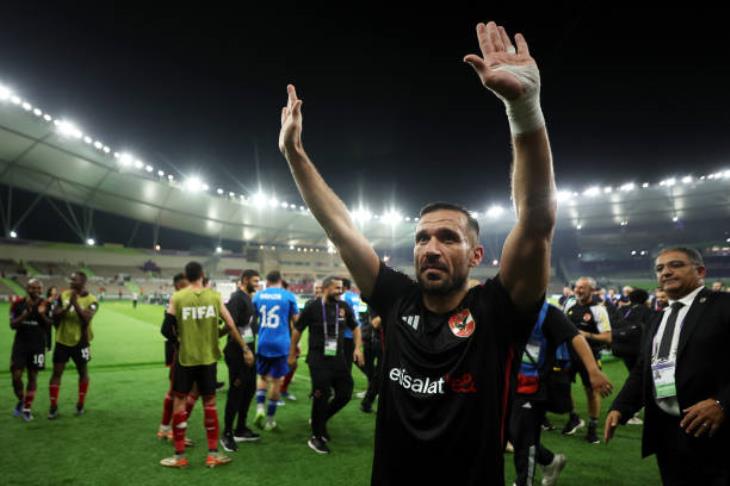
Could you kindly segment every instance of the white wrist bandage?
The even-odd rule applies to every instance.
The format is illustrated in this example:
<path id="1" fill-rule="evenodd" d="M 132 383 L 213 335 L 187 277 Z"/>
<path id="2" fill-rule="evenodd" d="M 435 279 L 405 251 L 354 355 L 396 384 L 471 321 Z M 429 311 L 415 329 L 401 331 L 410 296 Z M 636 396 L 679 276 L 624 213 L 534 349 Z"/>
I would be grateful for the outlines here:
<path id="1" fill-rule="evenodd" d="M 540 75 L 536 63 L 527 65 L 504 65 L 494 69 L 508 72 L 515 76 L 523 85 L 524 91 L 516 100 L 509 100 L 498 94 L 497 95 L 505 104 L 512 135 L 518 135 L 535 131 L 544 126 L 545 122 L 540 104 Z"/>

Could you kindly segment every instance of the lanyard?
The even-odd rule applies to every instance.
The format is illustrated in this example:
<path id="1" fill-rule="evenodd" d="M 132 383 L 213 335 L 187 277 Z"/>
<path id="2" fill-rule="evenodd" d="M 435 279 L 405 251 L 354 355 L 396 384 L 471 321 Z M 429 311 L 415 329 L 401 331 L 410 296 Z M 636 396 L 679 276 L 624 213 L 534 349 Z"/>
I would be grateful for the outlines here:
<path id="1" fill-rule="evenodd" d="M 326 345 L 327 339 L 327 324 L 326 307 L 323 298 L 321 302 L 322 310 L 323 328 L 324 342 Z M 337 339 L 339 334 L 339 304 L 335 303 L 335 334 L 334 338 Z"/>

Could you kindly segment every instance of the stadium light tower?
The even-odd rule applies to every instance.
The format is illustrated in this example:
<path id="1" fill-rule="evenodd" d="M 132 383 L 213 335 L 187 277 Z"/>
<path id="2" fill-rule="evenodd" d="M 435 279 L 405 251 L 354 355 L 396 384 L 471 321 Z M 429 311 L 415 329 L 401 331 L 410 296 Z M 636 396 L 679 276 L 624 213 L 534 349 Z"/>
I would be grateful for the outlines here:
<path id="1" fill-rule="evenodd" d="M 381 221 L 386 224 L 394 226 L 398 223 L 403 219 L 399 211 L 393 209 L 387 212 L 382 216 Z"/>
<path id="2" fill-rule="evenodd" d="M 498 218 L 504 211 L 503 207 L 499 205 L 491 205 L 486 212 L 487 217 L 494 219 Z"/>
<path id="3" fill-rule="evenodd" d="M 11 90 L 7 87 L 3 85 L 0 85 L 0 101 L 5 101 L 9 99 L 13 94 L 12 90 Z"/>
<path id="4" fill-rule="evenodd" d="M 58 131 L 61 135 L 78 139 L 82 139 L 83 135 L 82 131 L 73 123 L 69 121 L 65 120 L 57 121 L 56 125 Z"/>
<path id="5" fill-rule="evenodd" d="M 87 238 L 86 243 L 89 246 L 94 246 L 96 242 L 95 241 L 93 238 Z"/>
<path id="6" fill-rule="evenodd" d="M 18 235 L 17 234 L 14 230 L 11 230 L 9 234 L 10 238 L 15 239 L 16 239 Z"/>
<path id="7" fill-rule="evenodd" d="M 207 186 L 208 185 L 204 184 L 200 177 L 196 176 L 191 176 L 185 180 L 184 185 L 185 189 L 191 192 L 198 192 L 206 190 Z"/>

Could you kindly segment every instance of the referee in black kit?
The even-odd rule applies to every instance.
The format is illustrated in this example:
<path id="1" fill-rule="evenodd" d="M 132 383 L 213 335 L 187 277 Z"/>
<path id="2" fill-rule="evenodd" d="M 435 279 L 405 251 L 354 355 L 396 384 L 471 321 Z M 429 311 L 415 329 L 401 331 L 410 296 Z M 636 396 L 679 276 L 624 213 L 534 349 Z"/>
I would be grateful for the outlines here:
<path id="1" fill-rule="evenodd" d="M 355 349 L 353 355 L 354 360 L 362 367 L 364 360 L 360 345 L 362 345 L 361 332 L 350 306 L 340 300 L 343 290 L 343 281 L 334 277 L 328 277 L 323 281 L 321 298 L 309 302 L 302 311 L 292 333 L 289 360 L 290 366 L 296 362 L 297 348 L 302 332 L 309 326 L 309 334 L 307 362 L 309 366 L 312 385 L 312 409 L 311 416 L 312 436 L 307 445 L 317 453 L 326 454 L 330 452 L 327 443 L 330 439 L 326 425 L 328 420 L 346 405 L 351 399 L 353 388 L 353 381 L 345 354 L 344 331 L 346 327 L 353 331 Z M 334 389 L 334 396 L 330 402 L 330 389 Z"/>

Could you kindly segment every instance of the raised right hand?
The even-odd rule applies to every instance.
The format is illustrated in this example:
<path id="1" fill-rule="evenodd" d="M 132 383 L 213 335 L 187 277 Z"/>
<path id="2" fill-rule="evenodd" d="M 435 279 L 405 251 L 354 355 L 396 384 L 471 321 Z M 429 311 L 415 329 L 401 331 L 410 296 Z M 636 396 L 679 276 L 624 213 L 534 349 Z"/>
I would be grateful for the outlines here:
<path id="1" fill-rule="evenodd" d="M 298 99 L 295 87 L 291 84 L 287 86 L 288 99 L 286 107 L 282 108 L 281 117 L 281 128 L 279 136 L 279 148 L 282 154 L 286 157 L 290 153 L 302 147 L 302 142 L 301 138 L 302 132 L 302 116 L 301 107 L 303 102 Z"/>
<path id="2" fill-rule="evenodd" d="M 464 61 L 473 67 L 484 86 L 498 95 L 501 99 L 515 100 L 531 90 L 539 89 L 539 71 L 537 71 L 535 60 L 530 56 L 528 45 L 523 35 L 519 33 L 515 35 L 515 46 L 504 28 L 491 21 L 486 24 L 478 23 L 476 30 L 482 57 L 472 53 L 464 57 Z M 526 68 L 532 65 L 534 72 Z M 520 72 L 520 77 L 515 73 Z"/>

